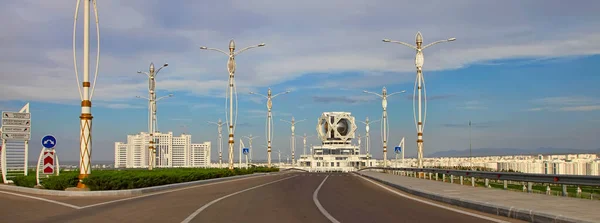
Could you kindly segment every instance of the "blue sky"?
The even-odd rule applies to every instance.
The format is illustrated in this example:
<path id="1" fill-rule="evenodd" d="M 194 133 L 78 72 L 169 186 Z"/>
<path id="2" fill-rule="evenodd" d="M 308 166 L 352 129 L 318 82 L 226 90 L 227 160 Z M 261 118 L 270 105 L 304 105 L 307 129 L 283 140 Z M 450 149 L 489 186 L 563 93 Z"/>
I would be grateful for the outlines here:
<path id="1" fill-rule="evenodd" d="M 416 135 L 410 98 L 415 78 L 414 51 L 403 46 L 380 42 L 384 37 L 413 44 L 416 31 L 423 33 L 425 43 L 456 36 L 457 42 L 439 44 L 425 50 L 424 72 L 429 100 L 425 134 L 425 155 L 438 151 L 468 148 L 468 121 L 473 120 L 473 148 L 534 148 L 543 147 L 593 149 L 600 147 L 600 97 L 598 67 L 600 60 L 600 33 L 592 28 L 600 25 L 598 1 L 586 1 L 575 5 L 557 1 L 504 1 L 500 4 L 475 1 L 436 2 L 366 1 L 353 0 L 311 1 L 137 1 L 98 1 L 101 36 L 100 74 L 93 102 L 93 160 L 113 160 L 115 141 L 126 141 L 126 135 L 147 130 L 147 102 L 134 96 L 147 96 L 147 78 L 135 71 L 147 70 L 150 63 L 170 63 L 157 77 L 158 96 L 174 93 L 175 97 L 162 100 L 158 105 L 158 130 L 180 134 L 186 124 L 194 142 L 213 141 L 213 160 L 217 155 L 216 127 L 205 123 L 224 117 L 224 98 L 227 80 L 226 58 L 219 53 L 199 50 L 198 45 L 226 49 L 230 38 L 235 38 L 238 48 L 265 42 L 267 47 L 249 50 L 237 57 L 236 81 L 238 86 L 240 108 L 236 136 L 252 134 L 261 137 L 254 141 L 255 158 L 265 157 L 265 103 L 260 97 L 247 94 L 250 90 L 265 94 L 270 86 L 275 93 L 288 90 L 293 92 L 274 99 L 275 131 L 274 148 L 288 154 L 289 125 L 278 119 L 308 119 L 296 125 L 297 134 L 316 135 L 316 119 L 325 111 L 350 111 L 361 121 L 368 116 L 373 120 L 381 118 L 381 101 L 361 90 L 380 92 L 385 85 L 389 92 L 407 90 L 408 94 L 391 96 L 389 105 L 390 143 L 398 143 L 402 136 L 406 137 L 406 156 L 416 155 Z M 3 29 L 0 44 L 0 111 L 16 111 L 27 102 L 31 103 L 33 130 L 31 151 L 37 151 L 39 142 L 44 133 L 58 136 L 62 160 L 77 160 L 79 102 L 73 68 L 72 43 L 72 24 L 75 2 L 51 2 L 4 0 L 0 12 Z M 372 145 L 375 157 L 381 157 L 379 125 L 373 124 Z M 78 63 L 81 61 L 81 20 L 78 38 Z M 359 133 L 364 134 L 364 125 L 359 124 Z M 300 154 L 302 145 L 299 137 L 297 147 Z M 319 144 L 313 136 L 308 143 Z"/>

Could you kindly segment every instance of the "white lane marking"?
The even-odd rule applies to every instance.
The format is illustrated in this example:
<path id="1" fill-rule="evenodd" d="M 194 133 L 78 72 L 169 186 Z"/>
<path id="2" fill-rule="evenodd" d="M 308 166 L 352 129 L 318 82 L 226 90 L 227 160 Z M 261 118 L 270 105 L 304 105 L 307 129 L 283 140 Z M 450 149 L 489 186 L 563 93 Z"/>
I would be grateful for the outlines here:
<path id="1" fill-rule="evenodd" d="M 185 219 L 181 222 L 183 223 L 187 223 L 189 222 L 204 210 L 211 206 L 211 205 L 216 203 L 219 201 L 232 196 L 251 190 L 275 183 L 292 178 L 296 177 L 298 175 L 294 175 L 296 176 L 293 176 L 277 180 L 267 183 L 256 186 L 240 191 L 221 197 L 210 202 L 206 204 L 198 209 Z"/>
<path id="2" fill-rule="evenodd" d="M 159 192 L 148 194 L 142 195 L 116 200 L 99 203 L 85 206 L 81 207 L 81 209 L 103 205 L 113 203 L 130 200 L 142 198 L 152 196 L 168 193 L 175 192 L 183 190 L 191 189 L 201 187 L 207 186 L 224 183 L 233 182 L 243 180 L 250 179 L 267 176 L 272 176 L 277 174 L 273 174 L 271 175 L 264 175 L 247 177 L 236 179 L 220 181 L 212 183 L 198 185 L 194 186 L 186 187 L 170 190 Z"/>
<path id="3" fill-rule="evenodd" d="M 466 215 L 483 219 L 494 222 L 503 223 L 510 223 L 507 221 L 505 221 L 485 216 L 476 214 L 453 208 L 441 205 L 435 203 L 405 195 L 391 189 L 371 180 L 359 175 L 359 177 L 376 185 L 390 192 L 402 197 L 416 201 L 423 203 L 440 208 L 452 211 Z"/>
<path id="4" fill-rule="evenodd" d="M 313 193 L 313 200 L 315 204 L 321 213 L 333 223 L 341 223 L 338 221 L 325 210 L 318 200 L 318 193 L 320 189 L 325 182 L 329 176 L 329 175 L 325 177 L 325 178 Z"/>
<path id="5" fill-rule="evenodd" d="M 10 192 L 0 191 L 0 193 L 9 194 L 11 195 L 23 197 L 32 199 L 39 200 L 43 201 L 60 205 L 76 209 L 81 209 L 81 207 L 73 205 L 66 203 L 61 202 L 37 197 L 26 195 L 15 193 Z"/>

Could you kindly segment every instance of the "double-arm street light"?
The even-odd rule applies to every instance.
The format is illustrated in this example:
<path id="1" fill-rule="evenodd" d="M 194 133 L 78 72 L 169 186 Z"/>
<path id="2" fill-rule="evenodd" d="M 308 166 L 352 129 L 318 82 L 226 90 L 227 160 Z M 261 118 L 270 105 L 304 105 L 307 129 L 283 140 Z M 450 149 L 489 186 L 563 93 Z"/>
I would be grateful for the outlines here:
<path id="1" fill-rule="evenodd" d="M 365 93 L 376 95 L 382 98 L 382 106 L 383 110 L 382 115 L 382 122 L 381 124 L 382 128 L 382 132 L 381 132 L 383 144 L 383 149 L 384 167 L 387 167 L 387 140 L 389 135 L 389 131 L 388 126 L 389 124 L 387 116 L 387 97 L 397 94 L 406 92 L 405 90 L 388 94 L 386 89 L 387 88 L 383 87 L 381 95 L 373 92 L 367 91 L 362 91 Z"/>
<path id="2" fill-rule="evenodd" d="M 399 41 L 396 41 L 387 39 L 383 39 L 383 42 L 395 43 L 403 45 L 416 50 L 415 64 L 417 71 L 417 75 L 415 83 L 415 87 L 413 93 L 413 115 L 417 132 L 418 161 L 418 168 L 423 168 L 423 137 L 424 123 L 426 119 L 427 100 L 425 87 L 425 83 L 424 78 L 422 73 L 422 69 L 424 62 L 424 56 L 423 52 L 424 49 L 439 43 L 455 41 L 457 38 L 451 38 L 443 40 L 439 40 L 426 45 L 422 47 L 423 39 L 422 35 L 419 31 L 416 35 L 416 46 Z M 415 100 L 418 101 L 418 114 L 418 118 L 415 114 L 417 110 L 415 110 Z M 424 101 L 425 109 L 422 108 L 422 92 L 424 95 Z M 417 90 L 419 94 L 415 94 Z"/>
<path id="3" fill-rule="evenodd" d="M 360 122 L 364 124 L 365 124 L 366 135 L 365 133 L 366 141 L 365 152 L 368 159 L 370 156 L 370 124 L 373 123 L 380 121 L 380 120 L 371 121 L 370 122 L 368 117 L 367 116 L 365 121 L 358 121 Z"/>
<path id="4" fill-rule="evenodd" d="M 306 121 L 306 119 L 296 121 L 293 116 L 291 120 L 292 121 L 289 121 L 281 119 L 281 121 L 288 123 L 291 125 L 291 148 L 292 162 L 292 166 L 295 166 L 295 147 L 296 143 L 295 138 L 295 125 L 296 123 Z"/>
<path id="5" fill-rule="evenodd" d="M 237 95 L 234 76 L 236 67 L 235 58 L 234 57 L 247 50 L 258 47 L 262 47 L 266 45 L 265 43 L 247 47 L 235 52 L 235 43 L 233 39 L 229 41 L 229 53 L 222 50 L 213 48 L 209 48 L 204 46 L 200 47 L 200 49 L 205 50 L 210 50 L 222 53 L 228 56 L 228 60 L 227 67 L 229 74 L 228 89 L 226 93 L 226 105 L 229 109 L 228 108 L 229 113 L 226 121 L 228 124 L 229 138 L 228 142 L 229 148 L 229 169 L 233 169 L 234 167 L 233 159 L 235 122 L 233 108 L 234 92 L 236 97 L 236 103 L 235 116 L 237 120 Z M 229 102 L 227 106 L 227 101 Z"/>
<path id="6" fill-rule="evenodd" d="M 218 128 L 218 132 L 219 150 L 219 168 L 222 168 L 222 126 L 224 123 L 219 118 L 218 122 L 212 122 L 208 121 L 207 123 L 216 125 Z"/>
<path id="7" fill-rule="evenodd" d="M 253 149 L 252 145 L 253 139 L 260 137 L 258 136 L 254 136 L 251 134 L 248 136 L 242 136 L 245 138 L 249 140 L 249 146 L 250 154 L 249 152 L 250 159 L 250 163 L 253 163 L 252 159 Z"/>
<path id="8" fill-rule="evenodd" d="M 97 4 L 97 0 L 85 0 L 83 6 L 83 54 L 83 73 L 81 82 L 80 83 L 76 51 L 76 40 L 77 22 L 81 0 L 77 0 L 74 17 L 72 47 L 73 45 L 73 57 L 74 67 L 78 90 L 81 101 L 80 128 L 79 136 L 80 140 L 79 148 L 79 171 L 77 188 L 88 188 L 82 181 L 91 174 L 92 133 L 92 101 L 99 69 L 100 51 L 100 34 Z M 96 51 L 96 62 L 93 85 L 90 81 L 90 12 L 93 8 L 95 20 L 97 48 Z M 25 158 L 25 163 L 27 163 L 27 158 Z M 27 169 L 27 164 L 25 164 L 25 169 Z"/>
<path id="9" fill-rule="evenodd" d="M 267 133 L 266 131 L 267 139 L 266 137 L 267 141 L 268 166 L 270 169 L 271 165 L 271 156 L 272 136 L 273 138 L 272 129 L 273 122 L 272 119 L 272 100 L 276 97 L 283 94 L 287 94 L 291 92 L 292 91 L 287 91 L 283 92 L 273 95 L 271 89 L 269 88 L 266 96 L 255 92 L 249 92 L 249 94 L 252 94 L 261 96 L 267 99 L 267 125 Z"/>
<path id="10" fill-rule="evenodd" d="M 149 120 L 148 126 L 149 130 L 148 132 L 150 135 L 149 150 L 150 156 L 148 162 L 149 162 L 148 169 L 152 170 L 155 164 L 156 152 L 154 144 L 155 141 L 154 134 L 156 131 L 156 102 L 164 98 L 174 96 L 171 94 L 156 99 L 156 77 L 159 72 L 164 68 L 168 66 L 168 63 L 166 63 L 157 69 L 155 71 L 155 67 L 153 63 L 151 63 L 149 68 L 149 72 L 141 71 L 136 72 L 138 73 L 147 75 L 148 79 L 149 87 L 148 86 L 149 95 L 146 99 L 146 97 L 136 96 L 138 98 L 143 98 L 148 100 L 149 104 L 149 112 L 148 116 Z"/>

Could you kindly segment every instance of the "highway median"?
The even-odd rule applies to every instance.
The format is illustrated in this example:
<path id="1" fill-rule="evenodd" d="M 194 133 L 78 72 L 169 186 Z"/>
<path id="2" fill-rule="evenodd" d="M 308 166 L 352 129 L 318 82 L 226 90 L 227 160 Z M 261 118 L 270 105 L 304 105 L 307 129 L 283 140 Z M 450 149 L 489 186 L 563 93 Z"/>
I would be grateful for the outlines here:
<path id="1" fill-rule="evenodd" d="M 243 176 L 268 173 L 273 172 L 278 172 L 279 168 L 253 167 L 255 168 L 241 169 L 236 168 L 232 170 L 215 168 L 206 169 L 194 168 L 171 168 L 148 170 L 129 170 L 125 169 L 121 170 L 95 170 L 89 177 L 84 179 L 84 184 L 88 186 L 91 191 L 63 191 L 66 189 L 77 185 L 79 171 L 69 171 L 61 172 L 59 176 L 40 177 L 41 188 L 36 185 L 35 174 L 28 174 L 28 176 L 17 176 L 12 179 L 15 186 L 0 185 L 0 189 L 15 190 L 28 193 L 71 196 L 85 196 L 86 193 L 90 194 L 119 195 L 131 195 L 143 193 L 150 191 L 156 191 L 156 188 L 169 189 L 182 186 L 191 185 L 195 182 L 200 183 L 204 181 L 211 182 L 221 179 L 225 179 L 238 178 Z"/>

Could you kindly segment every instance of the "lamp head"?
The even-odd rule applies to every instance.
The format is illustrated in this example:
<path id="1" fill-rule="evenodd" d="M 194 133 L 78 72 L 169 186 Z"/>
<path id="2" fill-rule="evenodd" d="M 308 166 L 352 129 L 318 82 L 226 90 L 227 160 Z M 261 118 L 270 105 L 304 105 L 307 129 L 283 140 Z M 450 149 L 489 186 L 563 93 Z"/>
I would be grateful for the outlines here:
<path id="1" fill-rule="evenodd" d="M 208 48 L 204 46 L 201 46 L 200 49 L 205 50 Z"/>
<path id="2" fill-rule="evenodd" d="M 419 31 L 416 35 L 416 43 L 419 44 L 423 42 L 423 38 L 421 33 Z"/>
<path id="3" fill-rule="evenodd" d="M 141 74 L 142 72 L 143 71 L 138 71 L 136 72 Z"/>
<path id="4" fill-rule="evenodd" d="M 455 41 L 457 39 L 455 38 L 450 38 L 446 41 Z"/>
<path id="5" fill-rule="evenodd" d="M 166 67 L 170 64 L 166 63 L 162 66 L 165 67 Z"/>
<path id="6" fill-rule="evenodd" d="M 230 51 L 236 50 L 235 49 L 235 43 L 233 39 L 231 39 L 229 43 L 229 47 Z"/>
<path id="7" fill-rule="evenodd" d="M 386 42 L 391 42 L 391 40 L 389 39 L 384 39 L 381 41 Z"/>
<path id="8" fill-rule="evenodd" d="M 399 93 L 405 93 L 406 91 L 407 90 L 403 90 Z"/>
<path id="9" fill-rule="evenodd" d="M 153 73 L 155 68 L 153 63 L 151 63 L 150 66 L 149 70 L 151 74 L 152 73 Z"/>
<path id="10" fill-rule="evenodd" d="M 258 47 L 262 47 L 267 45 L 264 43 L 262 43 L 258 45 Z"/>
<path id="11" fill-rule="evenodd" d="M 173 94 L 169 94 L 168 97 L 173 97 L 174 95 Z"/>

